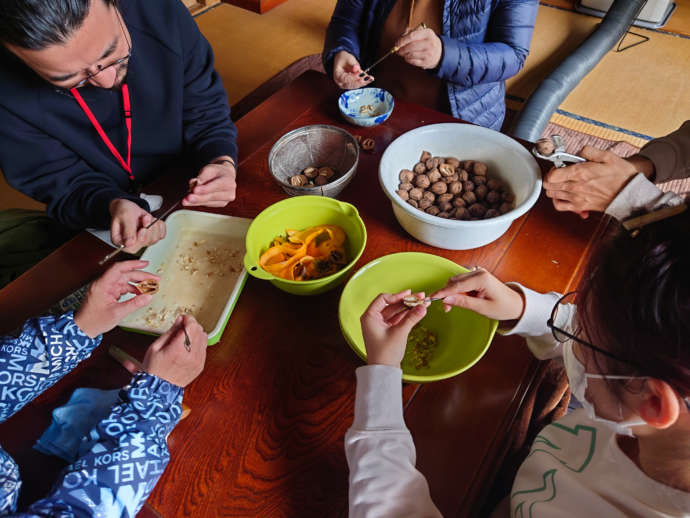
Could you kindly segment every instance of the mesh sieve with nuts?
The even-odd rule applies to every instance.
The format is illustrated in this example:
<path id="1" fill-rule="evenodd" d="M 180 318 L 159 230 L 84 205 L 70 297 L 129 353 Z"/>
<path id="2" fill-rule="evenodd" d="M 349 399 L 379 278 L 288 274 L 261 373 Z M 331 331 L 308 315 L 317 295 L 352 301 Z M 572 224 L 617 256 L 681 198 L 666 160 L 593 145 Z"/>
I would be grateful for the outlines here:
<path id="1" fill-rule="evenodd" d="M 496 217 L 513 209 L 515 198 L 508 185 L 500 179 L 491 177 L 486 164 L 480 161 L 468 160 L 460 160 L 454 157 L 435 157 L 428 151 L 423 151 L 419 161 L 410 169 L 400 170 L 397 194 L 410 205 L 431 215 L 446 219 L 467 220 L 476 220 Z"/>
<path id="2" fill-rule="evenodd" d="M 311 166 L 306 168 L 300 173 L 289 178 L 289 183 L 294 187 L 306 187 L 323 186 L 337 178 L 337 173 L 333 168 L 326 166 L 321 167 Z"/>

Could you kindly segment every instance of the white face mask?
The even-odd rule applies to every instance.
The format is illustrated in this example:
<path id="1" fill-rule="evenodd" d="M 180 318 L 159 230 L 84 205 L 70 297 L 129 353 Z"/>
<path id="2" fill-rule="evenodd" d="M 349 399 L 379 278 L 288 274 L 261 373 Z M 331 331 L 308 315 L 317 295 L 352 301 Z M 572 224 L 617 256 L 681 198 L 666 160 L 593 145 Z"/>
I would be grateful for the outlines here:
<path id="1" fill-rule="evenodd" d="M 619 380 L 636 379 L 641 377 L 629 376 L 606 375 L 586 373 L 584 365 L 580 361 L 575 355 L 572 348 L 572 340 L 563 344 L 563 360 L 570 385 L 572 394 L 578 399 L 587 413 L 588 417 L 593 420 L 599 422 L 612 429 L 615 433 L 632 437 L 634 436 L 631 429 L 632 427 L 647 424 L 644 420 L 639 417 L 626 420 L 614 421 L 596 416 L 595 410 L 592 404 L 586 400 L 585 396 L 587 385 L 587 379 L 614 379 Z M 622 419 L 622 407 L 619 400 L 619 414 Z"/>

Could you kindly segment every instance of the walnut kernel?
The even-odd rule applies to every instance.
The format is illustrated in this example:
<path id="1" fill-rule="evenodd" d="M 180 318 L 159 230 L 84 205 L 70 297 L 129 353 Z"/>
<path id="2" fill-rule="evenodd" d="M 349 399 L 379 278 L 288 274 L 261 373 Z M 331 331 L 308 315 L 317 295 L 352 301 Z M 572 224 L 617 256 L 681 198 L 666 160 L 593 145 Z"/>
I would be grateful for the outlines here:
<path id="1" fill-rule="evenodd" d="M 305 176 L 309 179 L 313 179 L 317 177 L 319 173 L 319 170 L 315 167 L 307 167 L 303 172 L 304 176 Z"/>
<path id="2" fill-rule="evenodd" d="M 298 174 L 291 177 L 290 177 L 289 181 L 291 185 L 297 187 L 301 187 L 307 185 L 308 181 L 308 178 L 302 174 Z"/>

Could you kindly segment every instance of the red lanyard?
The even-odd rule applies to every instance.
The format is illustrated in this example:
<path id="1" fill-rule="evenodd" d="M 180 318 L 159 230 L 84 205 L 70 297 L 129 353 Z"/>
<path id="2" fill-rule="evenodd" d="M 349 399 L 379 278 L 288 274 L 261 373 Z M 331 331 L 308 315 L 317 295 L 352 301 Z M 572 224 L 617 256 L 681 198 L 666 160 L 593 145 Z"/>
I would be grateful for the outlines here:
<path id="1" fill-rule="evenodd" d="M 131 132 L 132 122 L 130 97 L 127 83 L 122 85 L 123 106 L 126 126 L 128 133 L 128 138 L 127 142 L 128 150 L 126 163 L 103 129 L 93 113 L 88 106 L 77 89 L 73 87 L 70 91 L 96 130 L 103 141 L 121 165 L 127 172 L 130 180 L 134 180 L 134 176 L 131 167 Z"/>

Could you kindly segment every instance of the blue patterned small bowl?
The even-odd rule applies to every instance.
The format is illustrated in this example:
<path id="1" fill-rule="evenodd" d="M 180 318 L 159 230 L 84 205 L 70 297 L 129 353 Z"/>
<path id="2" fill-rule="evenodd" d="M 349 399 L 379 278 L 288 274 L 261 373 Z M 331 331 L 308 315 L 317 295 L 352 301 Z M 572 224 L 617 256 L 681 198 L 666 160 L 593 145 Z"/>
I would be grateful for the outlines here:
<path id="1" fill-rule="evenodd" d="M 382 123 L 388 119 L 392 112 L 394 107 L 394 100 L 392 94 L 382 89 L 372 87 L 346 91 L 340 96 L 338 103 L 341 112 L 345 119 L 355 125 L 365 127 L 371 127 Z"/>

